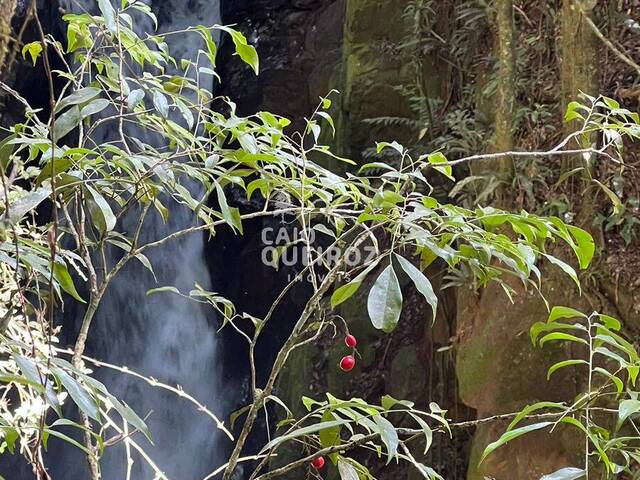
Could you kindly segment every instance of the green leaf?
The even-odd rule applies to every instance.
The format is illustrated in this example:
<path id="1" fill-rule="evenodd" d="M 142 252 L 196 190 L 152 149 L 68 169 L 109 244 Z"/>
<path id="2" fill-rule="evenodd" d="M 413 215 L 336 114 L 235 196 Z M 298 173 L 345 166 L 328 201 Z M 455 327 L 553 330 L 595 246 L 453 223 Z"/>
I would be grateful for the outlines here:
<path id="1" fill-rule="evenodd" d="M 88 455 L 92 455 L 93 453 L 89 451 L 86 447 L 72 438 L 62 433 L 55 430 L 48 428 L 44 428 L 44 432 L 60 439 L 70 444 L 84 452 Z"/>
<path id="2" fill-rule="evenodd" d="M 19 437 L 19 434 L 17 430 L 13 428 L 3 428 L 4 434 L 4 438 L 2 439 L 6 442 L 8 450 L 11 454 L 15 454 L 15 447 L 16 441 Z M 0 479 L 4 479 L 1 476 Z"/>
<path id="3" fill-rule="evenodd" d="M 580 359 L 571 359 L 563 361 L 556 363 L 549 368 L 547 374 L 547 380 L 549 380 L 552 374 L 559 369 L 564 368 L 569 366 L 580 365 L 588 365 L 587 361 Z"/>
<path id="4" fill-rule="evenodd" d="M 395 405 L 401 405 L 406 407 L 411 408 L 415 405 L 414 402 L 403 400 L 399 400 L 389 395 L 385 395 L 381 397 L 381 405 L 385 411 L 390 411 Z"/>
<path id="5" fill-rule="evenodd" d="M 217 50 L 217 46 L 214 41 L 211 32 L 209 28 L 202 26 L 198 26 L 196 30 L 200 31 L 203 38 L 207 47 L 208 57 L 211 65 L 215 67 L 216 63 Z"/>
<path id="6" fill-rule="evenodd" d="M 164 118 L 168 118 L 169 112 L 169 107 L 166 96 L 157 89 L 153 91 L 153 104 L 156 109 Z"/>
<path id="7" fill-rule="evenodd" d="M 248 44 L 246 37 L 240 32 L 228 27 L 217 27 L 220 29 L 230 34 L 234 43 L 236 54 L 247 64 L 252 67 L 256 75 L 259 73 L 259 57 L 254 47 Z"/>
<path id="8" fill-rule="evenodd" d="M 72 131 L 79 125 L 81 118 L 80 108 L 74 105 L 74 106 L 56 118 L 52 134 L 54 139 L 58 141 Z"/>
<path id="9" fill-rule="evenodd" d="M 640 400 L 628 399 L 620 402 L 618 409 L 618 428 L 632 415 L 638 413 L 640 410 Z"/>
<path id="10" fill-rule="evenodd" d="M 591 180 L 596 183 L 605 193 L 608 196 L 614 207 L 613 212 L 614 215 L 620 215 L 624 210 L 624 206 L 621 201 L 619 197 L 609 188 L 605 185 L 595 179 Z"/>
<path id="11" fill-rule="evenodd" d="M 88 104 L 82 108 L 80 113 L 82 120 L 92 115 L 99 113 L 110 105 L 110 102 L 106 99 L 97 99 L 92 101 Z"/>
<path id="12" fill-rule="evenodd" d="M 595 243 L 592 236 L 587 232 L 577 227 L 571 225 L 567 225 L 567 228 L 575 240 L 578 245 L 573 249 L 579 261 L 580 267 L 582 269 L 586 269 L 590 264 L 595 252 Z"/>
<path id="13" fill-rule="evenodd" d="M 151 434 L 145 422 L 127 405 L 120 401 L 116 398 L 110 395 L 109 396 L 109 400 L 113 405 L 116 410 L 125 421 L 131 425 L 137 430 L 141 431 L 153 445 Z"/>
<path id="14" fill-rule="evenodd" d="M 367 304 L 369 316 L 374 327 L 388 333 L 392 331 L 398 323 L 402 308 L 402 295 L 399 283 L 396 275 L 391 264 L 389 264 L 378 277 L 369 293 Z"/>
<path id="15" fill-rule="evenodd" d="M 539 342 L 542 347 L 546 342 L 553 341 L 569 341 L 577 343 L 580 343 L 588 345 L 587 341 L 583 339 L 570 334 L 565 333 L 561 332 L 553 332 L 542 337 Z"/>
<path id="16" fill-rule="evenodd" d="M 587 318 L 587 316 L 581 312 L 572 308 L 568 307 L 560 306 L 554 306 L 551 311 L 547 321 L 550 323 L 562 318 Z"/>
<path id="17" fill-rule="evenodd" d="M 99 422 L 101 418 L 99 408 L 94 399 L 82 386 L 65 371 L 62 369 L 54 367 L 52 370 L 81 411 L 82 411 L 90 417 Z"/>
<path id="18" fill-rule="evenodd" d="M 229 207 L 223 190 L 221 186 L 216 182 L 215 186 L 217 195 L 218 202 L 221 210 L 221 213 L 225 221 L 233 228 L 242 233 L 242 225 L 238 209 Z"/>
<path id="19" fill-rule="evenodd" d="M 379 260 L 377 259 L 351 281 L 346 284 L 341 286 L 335 290 L 331 297 L 331 306 L 334 308 L 353 296 L 359 289 L 363 281 L 373 268 L 377 265 Z"/>
<path id="20" fill-rule="evenodd" d="M 542 401 L 527 406 L 522 409 L 510 423 L 507 428 L 507 431 L 510 431 L 514 429 L 516 425 L 520 423 L 524 419 L 533 413 L 538 411 L 542 409 L 553 409 L 551 408 L 561 409 L 565 406 L 561 403 L 556 402 Z"/>
<path id="21" fill-rule="evenodd" d="M 147 257 L 144 254 L 140 253 L 135 255 L 135 258 L 139 260 L 148 271 L 153 275 L 154 279 L 156 282 L 158 281 L 154 271 L 151 263 Z"/>
<path id="22" fill-rule="evenodd" d="M 98 5 L 105 22 L 106 27 L 112 32 L 115 33 L 117 32 L 116 21 L 116 13 L 110 1 L 111 0 L 98 0 Z"/>
<path id="23" fill-rule="evenodd" d="M 65 108 L 71 105 L 75 105 L 82 104 L 87 102 L 95 97 L 100 94 L 101 90 L 97 88 L 91 87 L 87 87 L 77 90 L 66 97 L 65 97 L 58 102 L 56 106 L 56 112 L 62 111 Z"/>
<path id="24" fill-rule="evenodd" d="M 133 89 L 127 97 L 127 108 L 132 111 L 137 105 L 141 103 L 145 96 L 145 91 L 141 89 Z"/>
<path id="25" fill-rule="evenodd" d="M 319 435 L 320 443 L 324 448 L 333 446 L 340 445 L 341 441 L 341 426 L 338 425 L 326 428 L 319 431 Z M 336 416 L 332 413 L 330 411 L 326 411 L 322 417 L 322 422 L 328 422 L 337 420 Z"/>
<path id="26" fill-rule="evenodd" d="M 547 421 L 545 422 L 541 422 L 529 425 L 505 432 L 498 440 L 489 444 L 485 449 L 482 455 L 480 462 L 481 463 L 494 451 L 498 448 L 519 437 L 528 433 L 545 428 L 553 424 L 553 422 Z"/>
<path id="27" fill-rule="evenodd" d="M 295 430 L 285 435 L 275 438 L 264 446 L 261 450 L 260 453 L 267 451 L 284 442 L 307 435 L 318 432 L 324 429 L 347 424 L 348 420 L 335 420 L 337 421 L 322 422 L 298 429 Z"/>
<path id="28" fill-rule="evenodd" d="M 392 148 L 402 155 L 404 151 L 404 147 L 396 141 L 392 141 L 394 142 L 376 142 L 376 150 L 378 154 L 382 152 L 384 149 L 388 148 Z"/>
<path id="29" fill-rule="evenodd" d="M 35 362 L 30 358 L 19 355 L 13 355 L 13 358 L 27 380 L 33 384 L 38 386 L 40 391 L 44 391 L 47 401 L 57 413 L 61 416 L 60 404 L 57 396 L 53 389 L 51 381 L 46 381 L 45 375 L 38 368 Z"/>
<path id="30" fill-rule="evenodd" d="M 338 463 L 338 469 L 340 476 L 340 480 L 359 480 L 359 476 L 357 471 L 353 465 L 347 461 L 342 458 L 339 458 Z"/>
<path id="31" fill-rule="evenodd" d="M 430 448 L 433 442 L 433 434 L 432 430 L 425 420 L 424 420 L 419 416 L 411 413 L 411 415 L 415 421 L 419 424 L 423 431 L 425 438 L 425 448 L 423 453 L 426 455 Z"/>
<path id="32" fill-rule="evenodd" d="M 540 478 L 540 480 L 576 480 L 581 478 L 586 475 L 586 471 L 583 469 L 572 467 L 565 467 L 554 472 L 550 474 L 545 475 Z"/>
<path id="33" fill-rule="evenodd" d="M 380 415 L 375 415 L 373 419 L 379 429 L 380 436 L 387 449 L 388 458 L 387 463 L 388 465 L 396 454 L 399 446 L 399 438 L 394 426 L 385 418 Z"/>
<path id="34" fill-rule="evenodd" d="M 232 412 L 229 416 L 230 426 L 233 431 L 233 429 L 237 420 L 244 414 L 248 412 L 251 407 L 251 405 L 245 405 L 239 409 Z"/>
<path id="35" fill-rule="evenodd" d="M 9 221 L 12 223 L 17 223 L 29 212 L 35 209 L 39 204 L 50 196 L 52 191 L 50 187 L 46 186 L 27 193 L 9 204 Z"/>
<path id="36" fill-rule="evenodd" d="M 54 277 L 62 289 L 74 298 L 82 303 L 86 303 L 79 294 L 76 289 L 72 279 L 67 269 L 66 265 L 56 262 L 53 266 L 53 271 Z"/>
<path id="37" fill-rule="evenodd" d="M 530 335 L 533 345 L 535 346 L 537 338 L 539 337 L 541 333 L 546 332 L 557 330 L 571 330 L 586 331 L 586 327 L 578 323 L 574 324 L 569 324 L 553 322 L 548 323 L 546 322 L 537 322 L 532 325 L 530 331 Z"/>
<path id="38" fill-rule="evenodd" d="M 438 300 L 431 283 L 425 275 L 408 260 L 396 254 L 394 254 L 400 265 L 412 281 L 417 289 L 421 293 L 432 308 L 432 322 L 435 322 L 437 310 Z"/>
<path id="39" fill-rule="evenodd" d="M 615 318 L 608 315 L 600 314 L 598 314 L 599 318 L 604 322 L 604 324 L 607 328 L 612 330 L 617 331 L 621 330 L 622 326 L 621 322 Z"/>
<path id="40" fill-rule="evenodd" d="M 575 270 L 571 266 L 557 258 L 551 255 L 547 254 L 543 254 L 551 263 L 561 268 L 574 282 L 577 286 L 580 291 L 581 291 L 580 281 Z"/>
<path id="41" fill-rule="evenodd" d="M 169 292 L 177 294 L 181 295 L 180 294 L 180 292 L 176 287 L 172 286 L 164 286 L 162 287 L 154 288 L 147 291 L 146 294 L 148 296 L 158 293 L 163 292 Z"/>
<path id="42" fill-rule="evenodd" d="M 615 386 L 618 393 L 622 393 L 624 389 L 624 384 L 622 380 L 616 375 L 615 375 L 601 367 L 595 367 L 593 371 L 599 373 L 602 375 L 612 381 Z"/>
<path id="43" fill-rule="evenodd" d="M 39 41 L 35 41 L 30 43 L 25 44 L 22 50 L 22 54 L 23 58 L 26 58 L 26 53 L 30 53 L 29 54 L 32 60 L 33 65 L 35 66 L 38 58 L 43 49 L 42 45 Z"/>
<path id="44" fill-rule="evenodd" d="M 0 141 L 0 172 L 4 172 L 9 164 L 15 147 L 10 142 L 16 138 L 15 133 L 6 137 Z"/>
<path id="45" fill-rule="evenodd" d="M 97 209 L 97 210 L 92 211 L 92 219 L 97 228 L 104 234 L 111 231 L 115 228 L 117 220 L 108 202 L 99 192 L 87 184 L 86 187 Z"/>
<path id="46" fill-rule="evenodd" d="M 448 163 L 448 161 L 444 154 L 440 152 L 436 152 L 427 156 L 427 160 L 430 164 L 434 166 L 434 169 L 438 171 L 444 175 L 451 180 L 456 181 L 452 174 L 452 167 L 449 165 L 438 165 Z"/>

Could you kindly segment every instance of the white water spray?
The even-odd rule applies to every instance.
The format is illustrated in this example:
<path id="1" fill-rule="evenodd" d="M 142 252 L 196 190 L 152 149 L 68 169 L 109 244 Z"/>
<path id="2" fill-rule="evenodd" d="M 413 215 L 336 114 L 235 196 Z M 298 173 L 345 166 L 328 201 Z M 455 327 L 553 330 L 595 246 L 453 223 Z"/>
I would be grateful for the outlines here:
<path id="1" fill-rule="evenodd" d="M 147 289 L 171 284 L 183 292 L 190 292 L 196 282 L 206 289 L 210 289 L 211 281 L 204 259 L 204 237 L 196 233 L 171 242 L 148 254 L 158 279 L 157 286 L 152 275 L 140 263 L 130 264 L 116 277 L 102 303 L 92 327 L 93 355 L 102 360 L 119 365 L 125 365 L 143 374 L 173 385 L 178 384 L 214 411 L 220 411 L 216 350 L 215 321 L 213 313 L 198 304 L 169 293 L 146 296 Z M 98 376 L 115 396 L 127 402 L 141 416 L 150 414 L 146 421 L 153 434 L 155 446 L 150 445 L 140 433 L 135 438 L 170 480 L 198 480 L 210 473 L 220 460 L 216 458 L 216 441 L 218 434 L 215 425 L 192 405 L 173 394 L 150 386 L 132 377 L 100 369 Z M 158 13 L 160 32 L 173 31 L 195 25 L 212 25 L 219 22 L 219 0 L 152 0 L 152 9 Z M 151 241 L 196 224 L 193 212 L 167 201 L 171 219 L 165 224 L 158 213 L 150 211 L 143 228 L 141 242 Z M 125 478 L 126 460 L 124 446 L 108 448 L 101 463 L 104 480 L 120 480 Z M 195 60 L 202 43 L 201 37 L 194 35 L 167 36 L 166 40 L 174 57 Z M 84 462 L 75 458 L 55 467 L 65 480 L 83 480 L 87 477 Z M 154 474 L 134 452 L 133 478 L 137 480 L 153 480 Z M 72 1 L 72 10 L 95 10 L 95 0 Z M 137 30 L 142 32 L 154 29 L 148 18 L 139 16 Z M 136 214 L 124 220 L 123 230 L 131 232 L 135 227 Z M 116 132 L 103 132 L 108 139 Z"/>

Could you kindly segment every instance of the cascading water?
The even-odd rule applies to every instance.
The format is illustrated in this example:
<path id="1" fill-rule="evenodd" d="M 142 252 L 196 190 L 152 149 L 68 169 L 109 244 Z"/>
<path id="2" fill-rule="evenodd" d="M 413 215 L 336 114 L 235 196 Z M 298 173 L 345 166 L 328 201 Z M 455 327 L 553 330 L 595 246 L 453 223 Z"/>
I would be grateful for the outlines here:
<path id="1" fill-rule="evenodd" d="M 204 240 L 199 233 L 171 242 L 148 254 L 158 280 L 156 284 L 151 273 L 140 264 L 131 264 L 115 279 L 101 305 L 90 335 L 92 356 L 117 365 L 125 365 L 136 371 L 169 384 L 178 384 L 214 411 L 220 411 L 220 399 L 218 395 L 215 324 L 212 312 L 198 304 L 169 293 L 146 296 L 147 290 L 156 286 L 174 286 L 184 292 L 193 289 L 196 282 L 206 289 L 211 287 L 211 279 L 204 260 Z M 155 445 L 151 446 L 139 433 L 136 438 L 161 470 L 172 480 L 200 480 L 210 473 L 220 460 L 216 458 L 217 431 L 214 425 L 190 403 L 169 392 L 152 387 L 136 378 L 102 368 L 97 374 L 113 394 L 124 400 L 142 416 L 150 414 L 146 421 L 152 432 Z M 192 25 L 212 25 L 219 22 L 219 0 L 153 0 L 151 7 L 158 15 L 160 32 L 177 30 Z M 160 239 L 172 232 L 194 225 L 194 214 L 178 205 L 166 203 L 170 210 L 170 220 L 165 224 L 159 214 L 150 211 L 142 232 L 142 242 Z M 54 463 L 53 477 L 68 480 L 84 480 L 88 477 L 85 463 L 77 452 L 70 452 Z M 125 479 L 126 460 L 124 447 L 108 448 L 101 464 L 104 480 Z M 179 35 L 165 38 L 174 57 L 194 59 L 202 45 L 199 35 Z M 152 470 L 133 452 L 135 461 L 132 478 L 142 480 L 155 478 Z M 95 9 L 95 0 L 72 1 L 71 9 Z M 124 220 L 123 230 L 131 232 L 135 227 L 135 214 Z M 147 19 L 139 18 L 137 30 L 152 31 L 153 27 Z M 113 138 L 116 132 L 102 132 L 108 138 Z"/>

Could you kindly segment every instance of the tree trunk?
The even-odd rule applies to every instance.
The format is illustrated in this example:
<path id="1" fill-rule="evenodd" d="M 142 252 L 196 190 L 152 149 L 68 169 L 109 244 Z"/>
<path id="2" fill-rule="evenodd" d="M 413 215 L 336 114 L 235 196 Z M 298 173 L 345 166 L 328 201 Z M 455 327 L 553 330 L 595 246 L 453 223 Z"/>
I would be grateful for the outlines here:
<path id="1" fill-rule="evenodd" d="M 11 25 L 16 6 L 16 0 L 1 0 L 0 3 L 0 78 L 5 76 L 4 68 L 6 59 L 7 59 L 12 41 L 12 29 Z"/>
<path id="2" fill-rule="evenodd" d="M 512 0 L 498 0 L 496 4 L 497 50 L 499 65 L 497 76 L 495 130 L 493 146 L 496 151 L 508 151 L 513 149 L 514 139 L 514 115 L 516 99 L 515 85 L 516 63 L 516 39 Z M 514 171 L 513 158 L 503 158 L 497 167 L 501 176 L 506 177 L 512 176 Z"/>
<path id="3" fill-rule="evenodd" d="M 598 92 L 597 58 L 596 39 L 585 20 L 585 15 L 591 15 L 593 11 L 585 6 L 586 2 L 581 2 L 577 0 L 564 0 L 562 5 L 561 18 L 561 29 L 559 41 L 560 71 L 563 109 L 569 102 L 577 99 L 580 91 L 595 96 Z"/>

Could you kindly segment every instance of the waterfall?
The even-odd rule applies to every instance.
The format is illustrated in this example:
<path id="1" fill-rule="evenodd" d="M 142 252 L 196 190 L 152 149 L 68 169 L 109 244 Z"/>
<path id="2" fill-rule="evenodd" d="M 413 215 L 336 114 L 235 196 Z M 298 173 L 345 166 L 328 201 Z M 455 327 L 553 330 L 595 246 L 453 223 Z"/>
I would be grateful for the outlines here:
<path id="1" fill-rule="evenodd" d="M 148 254 L 158 280 L 157 285 L 150 272 L 137 262 L 129 265 L 116 277 L 102 303 L 90 333 L 91 356 L 118 365 L 125 365 L 136 371 L 173 385 L 178 384 L 214 411 L 220 412 L 215 319 L 213 311 L 168 292 L 146 297 L 147 290 L 156 286 L 175 286 L 183 292 L 191 290 L 196 282 L 208 290 L 212 282 L 204 260 L 205 241 L 202 235 L 196 233 L 167 244 Z M 152 387 L 133 377 L 101 368 L 96 374 L 116 397 L 125 400 L 141 417 L 151 413 L 147 420 L 156 445 L 151 446 L 140 433 L 135 438 L 170 480 L 201 480 L 222 460 L 216 457 L 217 430 L 214 424 L 191 404 L 171 393 Z M 176 30 L 192 25 L 211 25 L 219 22 L 219 0 L 153 0 L 151 7 L 158 14 L 159 32 Z M 150 211 L 143 229 L 141 242 L 159 239 L 174 231 L 191 226 L 196 222 L 193 213 L 180 206 L 167 202 L 170 212 L 170 220 L 165 224 L 158 213 Z M 53 463 L 53 477 L 68 480 L 85 480 L 87 476 L 85 464 L 78 452 L 69 452 L 65 448 L 65 454 Z M 125 478 L 126 460 L 124 446 L 107 448 L 102 464 L 103 480 L 121 480 Z M 202 48 L 201 38 L 195 35 L 168 36 L 166 40 L 174 57 L 195 59 L 198 49 Z M 132 478 L 139 480 L 153 479 L 154 475 L 134 451 L 135 461 Z M 96 0 L 68 0 L 72 9 L 95 10 Z M 133 231 L 136 214 L 124 219 L 122 227 L 127 233 Z M 138 31 L 149 31 L 153 28 L 148 19 L 140 17 Z M 113 137 L 115 132 L 102 132 L 108 137 Z"/>

